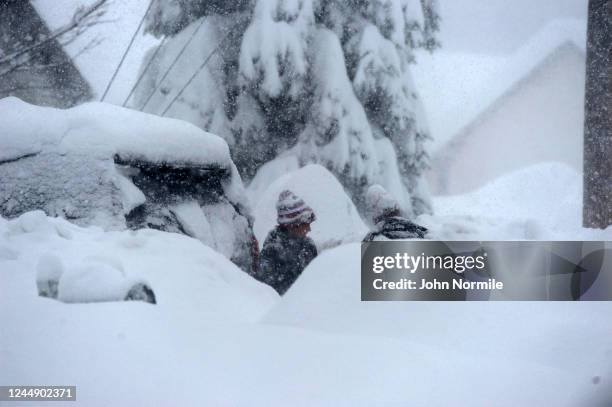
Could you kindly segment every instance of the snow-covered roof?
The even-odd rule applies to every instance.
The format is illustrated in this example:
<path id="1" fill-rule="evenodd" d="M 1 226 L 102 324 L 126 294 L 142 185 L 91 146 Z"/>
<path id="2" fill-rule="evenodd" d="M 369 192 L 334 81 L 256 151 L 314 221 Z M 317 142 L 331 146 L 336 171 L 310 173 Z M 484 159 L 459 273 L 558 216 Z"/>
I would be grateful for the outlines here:
<path id="1" fill-rule="evenodd" d="M 567 43 L 574 45 L 579 51 L 586 52 L 586 25 L 583 20 L 561 19 L 547 24 L 522 47 L 515 52 L 506 56 L 446 52 L 442 49 L 430 55 L 424 54 L 419 55 L 413 69 L 415 83 L 424 103 L 433 138 L 432 149 L 437 150 L 471 123 L 493 103 L 538 67 L 557 49 Z"/>
<path id="2" fill-rule="evenodd" d="M 34 106 L 13 97 L 0 99 L 0 162 L 11 160 L 45 151 L 75 152 L 91 154 L 97 157 L 111 158 L 118 154 L 124 161 L 140 161 L 157 164 L 170 164 L 177 166 L 213 167 L 233 170 L 228 146 L 224 140 L 217 136 L 206 132 L 189 123 L 174 119 L 160 117 L 112 105 L 98 102 L 88 103 L 66 110 Z"/>

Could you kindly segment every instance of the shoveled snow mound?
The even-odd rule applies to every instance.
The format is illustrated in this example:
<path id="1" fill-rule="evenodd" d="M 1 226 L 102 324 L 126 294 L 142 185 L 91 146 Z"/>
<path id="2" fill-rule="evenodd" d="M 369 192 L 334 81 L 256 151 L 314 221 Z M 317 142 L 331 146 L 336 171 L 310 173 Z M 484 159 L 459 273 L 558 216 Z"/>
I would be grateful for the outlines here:
<path id="1" fill-rule="evenodd" d="M 152 115 L 104 103 L 87 103 L 70 109 L 64 110 L 34 106 L 13 97 L 0 99 L 0 161 L 11 160 L 43 151 L 73 152 L 82 152 L 100 158 L 111 158 L 117 153 L 124 159 L 148 161 L 154 163 L 170 163 L 189 165 L 216 165 L 221 168 L 230 170 L 232 166 L 228 146 L 220 137 L 206 132 L 187 122 Z"/>
<path id="2" fill-rule="evenodd" d="M 265 193 L 269 186 L 281 177 L 291 172 L 297 171 L 300 167 L 298 159 L 295 155 L 287 155 L 278 157 L 266 163 L 259 168 L 255 176 L 249 184 L 246 191 L 251 204 L 254 208 L 258 204 L 260 199 Z"/>
<path id="3" fill-rule="evenodd" d="M 602 230 L 582 229 L 582 176 L 570 167 L 561 163 L 551 162 L 536 165 L 504 175 L 474 192 L 463 195 L 435 198 L 434 203 L 434 216 L 422 215 L 417 221 L 430 229 L 430 238 L 445 240 L 612 240 L 612 227 Z"/>
<path id="4" fill-rule="evenodd" d="M 320 250 L 337 245 L 341 242 L 359 241 L 366 235 L 367 229 L 360 217 L 357 210 L 339 182 L 330 172 L 320 165 L 312 164 L 282 176 L 269 186 L 258 202 L 255 211 L 255 217 L 254 232 L 261 246 L 269 231 L 273 229 L 276 224 L 277 215 L 276 206 L 279 194 L 285 189 L 289 189 L 304 200 L 314 211 L 317 219 L 311 226 L 312 230 L 309 235 Z"/>
<path id="5" fill-rule="evenodd" d="M 390 338 L 403 342 L 397 353 L 398 357 L 407 349 L 431 348 L 436 360 L 444 360 L 448 351 L 457 352 L 472 360 L 476 369 L 482 359 L 493 358 L 501 371 L 516 368 L 523 371 L 515 377 L 507 378 L 497 372 L 490 376 L 482 371 L 471 377 L 471 367 L 461 367 L 460 374 L 453 360 L 447 360 L 446 371 L 435 380 L 446 393 L 453 380 L 473 384 L 481 402 L 486 399 L 486 393 L 500 395 L 499 388 L 520 389 L 521 394 L 505 393 L 508 398 L 489 399 L 489 404 L 498 405 L 519 405 L 537 405 L 539 397 L 563 400 L 562 404 L 572 404 L 572 397 L 581 394 L 592 394 L 596 389 L 591 382 L 592 377 L 606 375 L 600 379 L 609 383 L 612 379 L 612 343 L 609 339 L 612 334 L 612 302 L 571 303 L 565 302 L 360 302 L 360 244 L 349 244 L 324 252 L 313 261 L 275 307 L 264 318 L 264 322 L 276 325 L 285 325 L 333 333 L 369 335 Z M 461 393 L 450 405 L 468 405 L 466 395 Z M 431 401 L 443 396 L 432 394 L 427 405 L 445 405 Z M 545 370 L 551 375 L 542 381 L 537 378 Z M 364 354 L 384 349 L 382 345 L 376 349 L 364 349 Z M 500 386 L 491 393 L 490 385 Z M 410 384 L 418 378 L 411 376 Z"/>
<path id="6" fill-rule="evenodd" d="M 147 282 L 155 292 L 157 303 L 155 314 L 172 319 L 190 319 L 194 321 L 231 320 L 254 321 L 276 301 L 277 296 L 272 289 L 254 280 L 221 255 L 194 239 L 181 235 L 146 229 L 137 231 L 105 232 L 95 227 L 81 228 L 60 218 L 49 218 L 41 211 L 29 212 L 14 220 L 0 224 L 0 247 L 14 254 L 14 259 L 0 259 L 0 276 L 3 293 L 0 308 L 17 310 L 23 296 L 31 297 L 30 302 L 47 306 L 46 300 L 37 297 L 36 280 L 48 276 L 60 277 L 59 298 L 68 301 L 94 301 L 115 298 L 124 283 Z M 4 296 L 13 290 L 17 290 L 20 296 Z M 8 298 L 18 301 L 13 304 Z"/>

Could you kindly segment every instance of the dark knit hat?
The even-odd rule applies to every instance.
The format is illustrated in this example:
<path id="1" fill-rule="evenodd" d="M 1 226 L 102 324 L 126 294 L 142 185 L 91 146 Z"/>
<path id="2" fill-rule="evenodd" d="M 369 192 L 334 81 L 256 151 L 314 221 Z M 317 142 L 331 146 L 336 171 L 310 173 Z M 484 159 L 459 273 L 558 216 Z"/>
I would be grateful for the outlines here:
<path id="1" fill-rule="evenodd" d="M 366 205 L 369 215 L 375 224 L 379 222 L 387 216 L 398 213 L 401 211 L 398 203 L 393 196 L 380 185 L 376 184 L 371 186 L 370 186 L 366 194 Z"/>
<path id="2" fill-rule="evenodd" d="M 311 223 L 315 221 L 316 217 L 312 209 L 306 205 L 304 201 L 289 190 L 285 190 L 280 193 L 276 206 L 278 215 L 277 220 L 278 224 L 284 225 L 291 224 L 298 224 Z"/>

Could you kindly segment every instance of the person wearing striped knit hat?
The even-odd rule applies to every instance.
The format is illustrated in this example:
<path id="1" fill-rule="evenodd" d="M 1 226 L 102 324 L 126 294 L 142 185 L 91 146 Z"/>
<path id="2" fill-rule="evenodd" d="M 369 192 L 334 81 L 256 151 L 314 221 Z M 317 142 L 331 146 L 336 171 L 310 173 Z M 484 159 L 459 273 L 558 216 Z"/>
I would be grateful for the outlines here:
<path id="1" fill-rule="evenodd" d="M 317 255 L 317 250 L 313 241 L 307 235 L 310 230 L 310 224 L 316 220 L 313 210 L 299 197 L 288 189 L 280 193 L 276 206 L 277 212 L 277 226 L 270 232 L 265 240 L 260 256 L 260 266 L 256 278 L 274 288 L 279 294 L 283 295 L 295 281 L 306 267 Z"/>

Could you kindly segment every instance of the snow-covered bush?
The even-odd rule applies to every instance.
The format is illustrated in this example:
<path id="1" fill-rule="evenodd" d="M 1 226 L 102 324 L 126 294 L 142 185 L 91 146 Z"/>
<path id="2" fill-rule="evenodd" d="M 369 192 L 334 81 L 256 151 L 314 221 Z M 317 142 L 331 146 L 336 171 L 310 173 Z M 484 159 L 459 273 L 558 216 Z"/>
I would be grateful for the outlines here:
<path id="1" fill-rule="evenodd" d="M 136 229 L 147 227 L 194 236 L 231 259 L 248 272 L 252 266 L 252 224 L 241 179 L 230 157 L 228 146 L 222 139 L 185 122 L 162 118 L 100 103 L 90 103 L 66 110 L 37 107 L 13 98 L 0 99 L 0 215 L 13 218 L 26 212 L 39 209 L 52 216 L 61 216 L 80 225 L 97 225 L 109 230 L 129 228 Z M 182 216 L 188 207 L 192 216 Z"/>
<path id="2" fill-rule="evenodd" d="M 153 0 L 153 10 L 147 20 L 147 30 L 155 35 L 167 37 L 161 48 L 151 50 L 143 62 L 144 78 L 138 86 L 132 106 L 145 111 L 183 119 L 222 136 L 228 142 L 234 159 L 242 175 L 251 180 L 262 165 L 288 152 L 298 158 L 300 167 L 315 162 L 331 170 L 348 191 L 360 211 L 364 209 L 363 197 L 368 186 L 374 184 L 393 184 L 400 189 L 394 192 L 406 213 L 413 215 L 431 212 L 427 189 L 423 185 L 422 174 L 429 162 L 424 146 L 428 134 L 420 102 L 409 71 L 416 48 L 435 49 L 439 19 L 435 0 L 322 0 L 270 0 L 215 2 L 200 0 Z M 396 164 L 382 168 L 381 163 L 390 160 Z M 379 144 L 378 140 L 390 141 L 390 146 Z"/>

